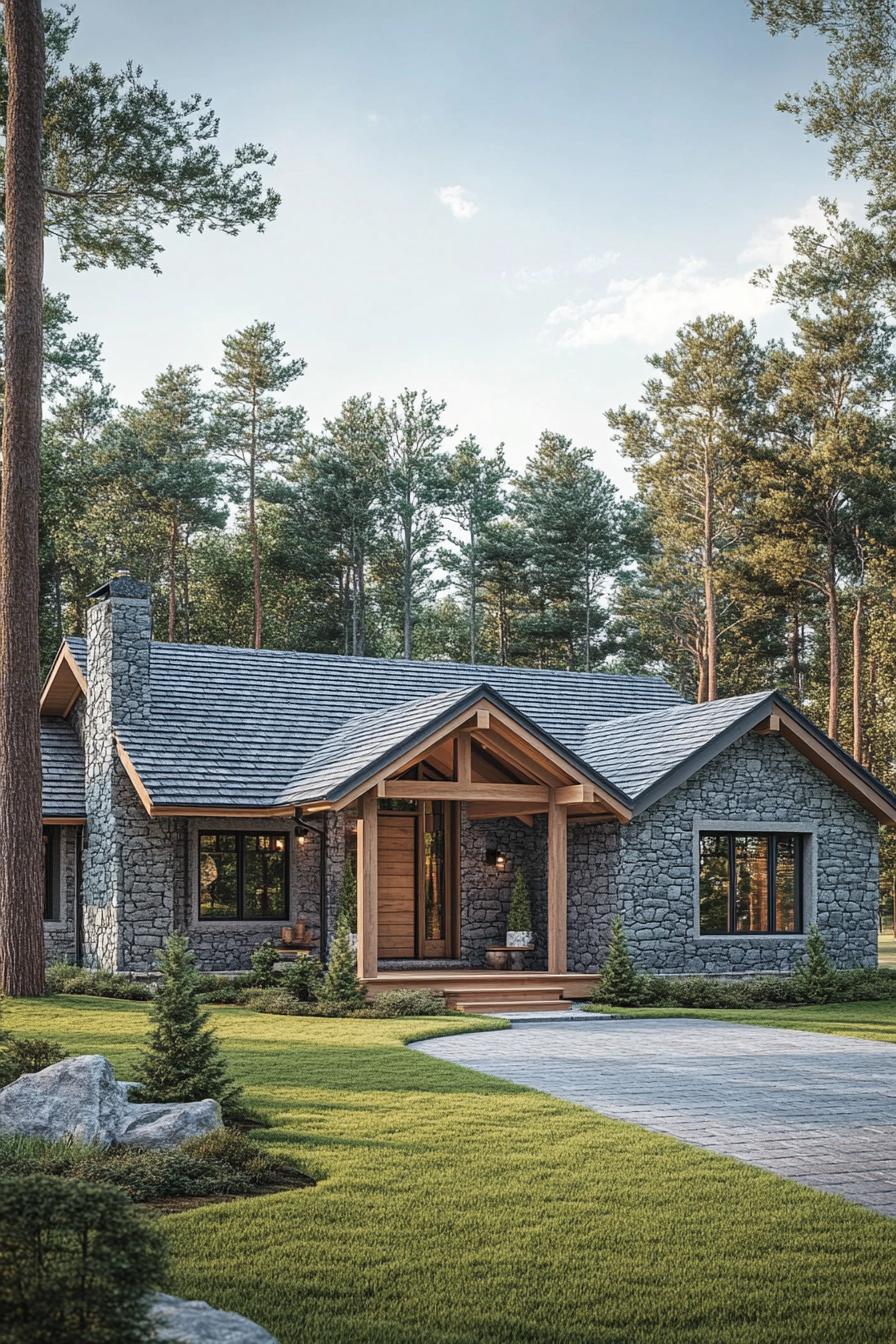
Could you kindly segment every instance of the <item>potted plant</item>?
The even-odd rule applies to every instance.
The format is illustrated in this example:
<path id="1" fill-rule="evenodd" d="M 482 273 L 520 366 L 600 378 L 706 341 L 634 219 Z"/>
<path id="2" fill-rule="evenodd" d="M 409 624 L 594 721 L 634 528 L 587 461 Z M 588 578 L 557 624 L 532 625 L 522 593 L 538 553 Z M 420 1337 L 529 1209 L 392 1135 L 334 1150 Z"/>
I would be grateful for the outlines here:
<path id="1" fill-rule="evenodd" d="M 517 867 L 512 888 L 508 920 L 507 947 L 529 947 L 533 940 L 530 896 L 523 869 Z"/>

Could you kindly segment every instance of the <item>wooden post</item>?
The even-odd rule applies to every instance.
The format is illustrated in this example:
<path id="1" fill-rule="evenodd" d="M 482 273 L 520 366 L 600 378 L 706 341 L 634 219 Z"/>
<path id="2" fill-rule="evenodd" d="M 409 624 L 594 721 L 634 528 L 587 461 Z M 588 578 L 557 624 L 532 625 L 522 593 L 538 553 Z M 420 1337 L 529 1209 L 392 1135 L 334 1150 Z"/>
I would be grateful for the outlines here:
<path id="1" fill-rule="evenodd" d="M 378 967 L 378 790 L 374 788 L 362 795 L 357 832 L 357 873 L 358 975 L 363 980 L 376 979 Z"/>
<path id="2" fill-rule="evenodd" d="M 567 973 L 567 808 L 557 802 L 556 791 L 552 788 L 549 792 L 547 836 L 547 966 L 550 973 L 556 974 Z"/>
<path id="3" fill-rule="evenodd" d="M 455 778 L 458 783 L 470 783 L 472 778 L 471 767 L 471 737 L 469 731 L 460 731 L 455 740 Z"/>

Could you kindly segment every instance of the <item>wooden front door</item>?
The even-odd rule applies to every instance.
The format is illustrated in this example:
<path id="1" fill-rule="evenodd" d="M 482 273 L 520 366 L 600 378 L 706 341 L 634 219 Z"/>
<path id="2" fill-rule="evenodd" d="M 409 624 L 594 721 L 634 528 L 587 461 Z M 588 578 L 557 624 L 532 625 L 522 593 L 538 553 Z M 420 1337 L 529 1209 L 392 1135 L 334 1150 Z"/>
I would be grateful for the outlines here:
<path id="1" fill-rule="evenodd" d="M 415 815 L 396 812 L 381 812 L 378 819 L 378 954 L 380 958 L 413 958 L 416 954 L 416 847 L 417 819 Z"/>
<path id="2" fill-rule="evenodd" d="M 452 804 L 427 802 L 401 810 L 382 809 L 378 818 L 378 957 L 385 959 L 445 958 L 455 955 L 457 904 L 457 864 L 454 850 L 455 810 Z"/>

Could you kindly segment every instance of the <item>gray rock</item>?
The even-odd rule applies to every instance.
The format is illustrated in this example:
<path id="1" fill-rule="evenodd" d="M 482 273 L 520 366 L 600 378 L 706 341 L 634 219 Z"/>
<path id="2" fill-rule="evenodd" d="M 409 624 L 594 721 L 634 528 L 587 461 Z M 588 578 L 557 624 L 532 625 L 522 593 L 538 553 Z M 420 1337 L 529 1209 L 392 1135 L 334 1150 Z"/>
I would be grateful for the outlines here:
<path id="1" fill-rule="evenodd" d="M 276 1339 L 261 1327 L 238 1314 L 219 1310 L 202 1301 L 186 1300 L 160 1293 L 153 1296 L 149 1317 L 155 1331 L 154 1338 L 158 1341 L 175 1341 L 179 1344 L 277 1344 Z"/>
<path id="2" fill-rule="evenodd" d="M 169 1148 L 178 1145 L 188 1139 L 212 1132 L 222 1125 L 221 1107 L 217 1101 L 208 1099 L 192 1103 L 146 1103 L 128 1104 L 125 1109 L 124 1123 L 119 1129 L 114 1140 L 118 1144 L 148 1148 Z"/>
<path id="3" fill-rule="evenodd" d="M 69 1138 L 85 1143 L 116 1144 L 154 1148 L 174 1147 L 188 1138 L 211 1132 L 222 1125 L 220 1106 L 213 1099 L 190 1103 L 132 1104 L 127 1097 L 132 1084 L 116 1082 L 111 1063 L 101 1055 L 87 1055 L 68 1058 L 37 1073 L 25 1074 L 0 1091 L 0 1131 L 53 1141 Z"/>

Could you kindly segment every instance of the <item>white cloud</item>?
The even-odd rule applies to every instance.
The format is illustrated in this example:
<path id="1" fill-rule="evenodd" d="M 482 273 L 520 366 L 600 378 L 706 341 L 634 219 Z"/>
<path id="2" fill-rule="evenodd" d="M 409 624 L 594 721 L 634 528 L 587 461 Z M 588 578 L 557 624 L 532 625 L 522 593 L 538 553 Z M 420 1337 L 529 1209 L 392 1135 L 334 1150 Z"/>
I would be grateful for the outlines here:
<path id="1" fill-rule="evenodd" d="M 461 184 L 440 188 L 437 194 L 439 201 L 450 210 L 455 219 L 466 222 L 473 218 L 479 211 L 479 207 L 466 189 Z"/>
<path id="2" fill-rule="evenodd" d="M 596 274 L 613 266 L 620 258 L 621 253 L 610 250 L 606 250 L 597 254 L 589 254 L 579 260 L 575 268 L 578 273 L 588 275 Z"/>
<path id="3" fill-rule="evenodd" d="M 737 256 L 738 270 L 730 275 L 712 274 L 707 259 L 693 256 L 680 258 L 674 268 L 651 274 L 608 280 L 601 294 L 582 301 L 571 300 L 552 309 L 546 320 L 547 327 L 557 329 L 561 346 L 578 347 L 629 342 L 643 346 L 656 346 L 672 338 L 682 324 L 702 314 L 723 310 L 746 320 L 762 316 L 770 307 L 770 290 L 750 283 L 756 268 L 769 264 L 778 269 L 793 256 L 789 232 L 798 224 L 821 224 L 822 218 L 816 197 L 810 199 L 795 216 L 771 219 L 757 230 Z"/>
<path id="4" fill-rule="evenodd" d="M 503 272 L 502 277 L 514 290 L 525 290 L 546 286 L 556 281 L 561 273 L 553 266 L 548 266 L 534 269 L 522 267 L 511 273 Z"/>

